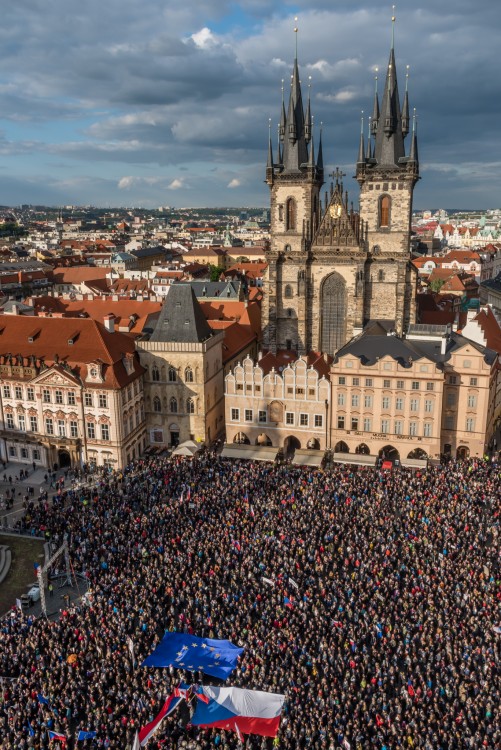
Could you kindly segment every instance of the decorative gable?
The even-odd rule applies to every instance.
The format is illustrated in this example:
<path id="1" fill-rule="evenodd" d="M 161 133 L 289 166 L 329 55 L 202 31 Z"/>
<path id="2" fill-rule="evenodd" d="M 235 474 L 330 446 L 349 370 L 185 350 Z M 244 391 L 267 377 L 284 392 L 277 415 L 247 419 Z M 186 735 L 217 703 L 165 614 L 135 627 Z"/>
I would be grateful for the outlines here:
<path id="1" fill-rule="evenodd" d="M 98 360 L 87 364 L 87 374 L 85 380 L 92 383 L 101 384 L 104 382 L 103 369 L 103 363 Z"/>
<path id="2" fill-rule="evenodd" d="M 52 385 L 66 387 L 71 387 L 80 386 L 79 380 L 71 371 L 64 369 L 59 365 L 55 365 L 46 369 L 31 381 L 32 384 L 39 385 Z"/>

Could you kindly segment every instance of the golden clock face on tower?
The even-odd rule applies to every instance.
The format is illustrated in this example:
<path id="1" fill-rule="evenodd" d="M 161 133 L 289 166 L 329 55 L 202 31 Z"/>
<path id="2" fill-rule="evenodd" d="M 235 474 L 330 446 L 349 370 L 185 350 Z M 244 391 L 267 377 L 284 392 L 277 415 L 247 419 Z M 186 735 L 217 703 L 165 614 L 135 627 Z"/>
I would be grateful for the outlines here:
<path id="1" fill-rule="evenodd" d="M 341 204 L 337 203 L 335 203 L 330 206 L 330 213 L 331 217 L 335 219 L 340 217 L 341 213 Z"/>

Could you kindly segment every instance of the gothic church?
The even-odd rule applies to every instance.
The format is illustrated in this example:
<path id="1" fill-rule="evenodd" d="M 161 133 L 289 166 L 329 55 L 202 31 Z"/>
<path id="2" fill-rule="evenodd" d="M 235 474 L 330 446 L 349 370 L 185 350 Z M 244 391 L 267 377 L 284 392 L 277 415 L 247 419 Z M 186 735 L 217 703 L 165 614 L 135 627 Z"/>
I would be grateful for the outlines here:
<path id="1" fill-rule="evenodd" d="M 267 351 L 292 350 L 301 356 L 313 350 L 332 355 L 370 321 L 385 320 L 400 336 L 414 320 L 415 272 L 410 262 L 410 232 L 413 192 L 419 173 L 416 127 L 414 119 L 407 156 L 404 142 L 411 129 L 407 88 L 401 105 L 398 90 L 394 50 L 392 41 L 382 101 L 376 91 L 367 145 L 362 131 L 356 167 L 356 178 L 360 186 L 359 212 L 350 207 L 339 170 L 322 201 L 321 188 L 325 184 L 321 135 L 315 156 L 310 99 L 304 112 L 297 56 L 294 65 L 287 113 L 283 102 L 280 119 L 278 155 L 275 162 L 270 136 L 266 176 L 271 193 L 271 243 L 267 255 L 268 266 L 263 307 L 263 346 Z"/>

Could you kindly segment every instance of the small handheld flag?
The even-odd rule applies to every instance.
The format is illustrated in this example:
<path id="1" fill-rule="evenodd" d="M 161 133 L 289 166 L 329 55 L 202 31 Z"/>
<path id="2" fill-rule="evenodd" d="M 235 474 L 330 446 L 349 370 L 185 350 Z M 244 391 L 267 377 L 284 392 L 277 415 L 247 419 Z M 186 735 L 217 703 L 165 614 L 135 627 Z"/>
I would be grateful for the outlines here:
<path id="1" fill-rule="evenodd" d="M 95 731 L 80 730 L 77 737 L 77 741 L 82 741 L 94 739 L 97 735 L 97 732 Z"/>
<path id="2" fill-rule="evenodd" d="M 66 736 L 58 732 L 50 731 L 48 733 L 49 737 L 49 741 L 50 743 L 56 741 L 60 742 L 64 748 L 66 745 L 67 740 Z"/>

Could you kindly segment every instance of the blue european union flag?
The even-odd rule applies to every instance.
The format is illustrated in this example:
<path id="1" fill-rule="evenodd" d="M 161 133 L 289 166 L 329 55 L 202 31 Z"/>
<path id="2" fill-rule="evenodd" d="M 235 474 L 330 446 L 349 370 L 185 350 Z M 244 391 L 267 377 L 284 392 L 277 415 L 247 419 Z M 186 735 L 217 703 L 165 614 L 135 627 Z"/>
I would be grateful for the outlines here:
<path id="1" fill-rule="evenodd" d="M 37 699 L 40 704 L 49 705 L 49 700 L 40 693 L 37 693 Z"/>
<path id="2" fill-rule="evenodd" d="M 208 639 L 181 633 L 174 632 L 166 634 L 153 653 L 145 659 L 141 666 L 152 667 L 167 667 L 171 666 L 193 672 L 199 671 L 221 679 L 226 680 L 237 665 L 239 656 L 243 653 L 243 649 L 236 646 L 227 640 Z"/>
<path id="3" fill-rule="evenodd" d="M 77 741 L 82 741 L 94 739 L 97 735 L 97 731 L 92 731 L 80 730 L 77 737 Z"/>

